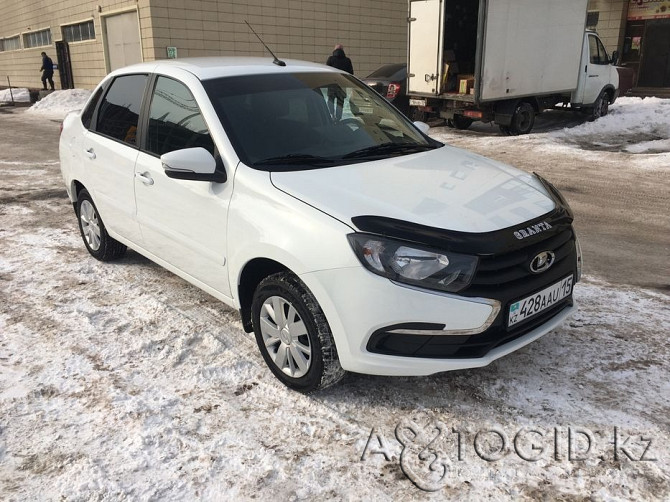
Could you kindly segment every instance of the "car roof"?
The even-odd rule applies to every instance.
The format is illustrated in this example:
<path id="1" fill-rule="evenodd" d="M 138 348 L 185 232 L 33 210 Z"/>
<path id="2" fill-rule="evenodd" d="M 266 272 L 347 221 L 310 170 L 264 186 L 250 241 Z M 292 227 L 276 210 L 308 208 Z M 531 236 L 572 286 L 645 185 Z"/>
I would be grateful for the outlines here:
<path id="1" fill-rule="evenodd" d="M 286 65 L 282 66 L 273 63 L 273 59 L 258 57 L 199 57 L 197 58 L 184 58 L 159 60 L 131 65 L 114 71 L 110 75 L 115 76 L 120 74 L 137 73 L 152 73 L 156 72 L 170 74 L 172 70 L 184 70 L 191 73 L 201 80 L 206 80 L 221 77 L 260 74 L 325 71 L 342 72 L 339 70 L 322 64 L 305 61 L 289 59 L 283 59 Z"/>

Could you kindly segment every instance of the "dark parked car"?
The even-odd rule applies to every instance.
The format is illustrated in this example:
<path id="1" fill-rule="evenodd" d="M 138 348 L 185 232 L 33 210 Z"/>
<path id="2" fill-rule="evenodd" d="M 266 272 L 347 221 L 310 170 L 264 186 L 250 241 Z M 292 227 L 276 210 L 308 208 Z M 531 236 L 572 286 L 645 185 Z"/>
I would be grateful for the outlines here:
<path id="1" fill-rule="evenodd" d="M 376 70 L 363 80 L 367 85 L 371 87 L 384 97 L 403 113 L 409 115 L 409 99 L 406 94 L 407 67 L 405 63 L 397 63 L 395 64 L 387 64 L 381 67 Z"/>

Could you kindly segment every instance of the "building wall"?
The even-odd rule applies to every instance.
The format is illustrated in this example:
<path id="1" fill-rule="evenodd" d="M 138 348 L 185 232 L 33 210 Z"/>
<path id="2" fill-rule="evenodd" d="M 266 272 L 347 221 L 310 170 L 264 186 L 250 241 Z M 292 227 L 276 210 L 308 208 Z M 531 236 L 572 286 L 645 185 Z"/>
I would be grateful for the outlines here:
<path id="1" fill-rule="evenodd" d="M 96 40 L 69 43 L 75 87 L 92 89 L 107 73 L 104 51 L 102 17 L 129 8 L 138 11 L 144 61 L 167 58 L 167 47 L 176 47 L 179 57 L 230 55 L 253 56 L 270 56 L 243 22 L 248 21 L 278 57 L 324 62 L 336 43 L 341 43 L 353 61 L 355 74 L 363 77 L 382 64 L 405 61 L 406 56 L 407 0 L 100 0 L 84 2 L 80 0 L 0 0 L 0 39 L 40 29 L 51 28 L 53 42 L 62 39 L 61 26 L 93 19 L 96 33 Z M 9 75 L 13 86 L 40 87 L 40 54 L 43 50 L 56 62 L 55 44 L 51 46 L 0 52 L 0 86 L 5 85 Z M 59 88 L 58 70 L 53 76 Z"/>
<path id="2" fill-rule="evenodd" d="M 628 9 L 628 1 L 606 0 L 589 0 L 587 10 L 590 12 L 598 12 L 598 22 L 594 27 L 602 40 L 607 50 L 610 54 L 617 49 L 620 53 L 622 48 Z"/>
<path id="3" fill-rule="evenodd" d="M 106 74 L 102 37 L 101 14 L 127 8 L 148 10 L 148 5 L 143 8 L 142 3 L 148 4 L 148 0 L 137 1 L 133 0 L 102 0 L 83 2 L 79 0 L 38 0 L 18 2 L 14 0 L 0 0 L 0 38 L 21 35 L 32 31 L 50 28 L 52 33 L 52 42 L 62 40 L 61 26 L 93 19 L 96 33 L 96 40 L 69 43 L 75 86 L 81 88 L 93 88 Z M 56 62 L 55 44 L 49 46 L 0 52 L 0 85 L 6 85 L 7 75 L 11 78 L 12 86 L 41 87 L 40 75 L 41 59 L 40 53 L 44 50 Z M 58 70 L 54 74 L 54 80 L 59 88 Z"/>

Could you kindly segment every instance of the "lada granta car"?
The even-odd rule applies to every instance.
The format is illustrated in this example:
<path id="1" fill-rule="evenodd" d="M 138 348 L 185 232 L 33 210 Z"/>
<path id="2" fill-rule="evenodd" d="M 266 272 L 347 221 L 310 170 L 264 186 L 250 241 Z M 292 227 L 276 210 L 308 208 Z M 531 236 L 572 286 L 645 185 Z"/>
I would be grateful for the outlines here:
<path id="1" fill-rule="evenodd" d="M 426 135 L 427 125 L 410 122 L 378 94 L 352 76 L 322 65 L 288 60 L 283 66 L 261 58 L 204 58 L 143 63 L 112 72 L 96 89 L 83 110 L 65 118 L 60 141 L 61 169 L 86 248 L 93 257 L 105 261 L 121 257 L 128 246 L 238 310 L 247 333 L 253 331 L 261 353 L 271 371 L 286 385 L 305 393 L 335 383 L 348 371 L 382 375 L 419 375 L 482 366 L 525 345 L 556 327 L 574 310 L 572 291 L 580 276 L 581 255 L 572 225 L 573 213 L 557 190 L 544 179 L 436 141 Z M 343 114 L 331 115 L 333 95 Z"/>

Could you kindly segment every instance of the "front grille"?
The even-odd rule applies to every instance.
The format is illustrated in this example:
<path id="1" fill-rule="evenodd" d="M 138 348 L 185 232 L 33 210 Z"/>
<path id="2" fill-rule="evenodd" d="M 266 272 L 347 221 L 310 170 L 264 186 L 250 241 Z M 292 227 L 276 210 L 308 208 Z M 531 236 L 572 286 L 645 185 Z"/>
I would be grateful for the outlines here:
<path id="1" fill-rule="evenodd" d="M 494 255 L 480 256 L 478 266 L 470 286 L 459 294 L 464 296 L 497 299 L 503 301 L 508 301 L 516 297 L 522 297 L 551 284 L 563 278 L 572 272 L 576 263 L 576 250 L 573 229 L 569 226 L 560 232 L 540 242 L 508 252 Z M 548 271 L 538 274 L 531 272 L 530 265 L 533 258 L 542 251 L 552 251 L 555 255 L 555 262 Z"/>
<path id="2" fill-rule="evenodd" d="M 508 329 L 507 324 L 510 304 L 529 296 L 576 273 L 576 250 L 574 232 L 571 226 L 567 225 L 563 229 L 540 240 L 524 246 L 522 241 L 517 249 L 479 257 L 479 263 L 470 287 L 458 293 L 462 296 L 495 299 L 501 302 L 501 311 L 490 327 L 482 333 L 474 335 L 412 335 L 393 333 L 393 327 L 382 328 L 372 335 L 367 345 L 367 350 L 376 353 L 410 357 L 459 359 L 483 357 L 491 350 L 521 337 L 545 323 L 567 307 L 573 304 L 572 295 L 562 300 L 552 307 Z M 530 271 L 530 263 L 535 256 L 544 251 L 553 251 L 556 260 L 548 271 L 537 274 Z"/>

